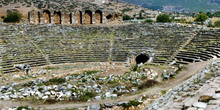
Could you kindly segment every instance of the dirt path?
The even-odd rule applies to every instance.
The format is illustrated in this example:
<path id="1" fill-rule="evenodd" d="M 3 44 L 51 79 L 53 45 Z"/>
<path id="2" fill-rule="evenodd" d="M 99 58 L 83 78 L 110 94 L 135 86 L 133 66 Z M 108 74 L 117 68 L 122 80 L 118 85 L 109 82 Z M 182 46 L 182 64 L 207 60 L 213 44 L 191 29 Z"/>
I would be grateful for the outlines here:
<path id="1" fill-rule="evenodd" d="M 17 105 L 17 106 L 26 105 L 30 106 L 34 108 L 42 108 L 51 109 L 51 108 L 55 109 L 73 108 L 89 106 L 89 105 L 93 105 L 107 103 L 113 103 L 127 101 L 137 98 L 144 95 L 148 95 L 149 96 L 154 95 L 162 91 L 163 90 L 168 90 L 174 87 L 183 82 L 190 77 L 195 74 L 202 69 L 209 65 L 214 60 L 210 60 L 210 61 L 194 63 L 185 66 L 184 65 L 185 69 L 175 76 L 175 78 L 168 80 L 157 86 L 155 86 L 144 91 L 138 94 L 119 97 L 116 99 L 112 99 L 114 100 L 108 99 L 102 100 L 90 102 L 77 103 L 75 102 L 63 103 L 59 103 L 47 105 L 46 104 L 42 105 L 34 104 L 26 102 L 7 101 L 1 101 L 0 104 L 0 108 L 2 104 L 4 107 L 13 107 Z"/>

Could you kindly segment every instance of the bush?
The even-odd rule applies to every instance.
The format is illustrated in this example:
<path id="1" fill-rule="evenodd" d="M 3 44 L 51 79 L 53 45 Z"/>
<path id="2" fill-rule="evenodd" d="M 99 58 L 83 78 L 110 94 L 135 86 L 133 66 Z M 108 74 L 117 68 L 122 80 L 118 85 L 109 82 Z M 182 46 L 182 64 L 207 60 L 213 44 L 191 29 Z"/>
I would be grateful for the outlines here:
<path id="1" fill-rule="evenodd" d="M 39 84 L 38 85 L 38 86 L 47 85 L 57 84 L 61 84 L 66 82 L 66 79 L 62 78 L 55 78 L 51 79 L 47 82 Z"/>
<path id="2" fill-rule="evenodd" d="M 127 103 L 123 103 L 121 106 L 125 108 L 128 108 L 133 106 L 137 106 L 141 104 L 139 101 L 135 100 L 132 100 Z"/>
<path id="3" fill-rule="evenodd" d="M 20 106 L 15 110 L 31 110 L 27 107 L 29 106 Z"/>
<path id="4" fill-rule="evenodd" d="M 217 21 L 214 23 L 215 27 L 220 27 L 220 20 L 218 21 Z"/>
<path id="5" fill-rule="evenodd" d="M 138 87 L 138 89 L 142 89 L 151 87 L 155 85 L 156 84 L 158 84 L 158 81 L 152 80 L 146 80 L 148 81 Z"/>
<path id="6" fill-rule="evenodd" d="M 132 17 L 128 15 L 124 15 L 123 18 L 123 20 L 130 20 L 131 18 Z"/>
<path id="7" fill-rule="evenodd" d="M 4 22 L 12 23 L 19 22 L 20 22 L 22 18 L 22 14 L 19 12 L 13 12 L 7 16 L 3 21 Z"/>
<path id="8" fill-rule="evenodd" d="M 207 18 L 208 20 L 208 16 L 204 13 L 199 13 L 201 14 L 197 15 L 195 21 L 198 22 L 204 22 Z"/>
<path id="9" fill-rule="evenodd" d="M 147 19 L 143 22 L 148 23 L 150 23 L 155 22 L 151 19 Z"/>
<path id="10" fill-rule="evenodd" d="M 132 65 L 131 64 L 130 71 L 135 71 L 133 72 L 137 71 L 140 72 L 141 68 L 141 67 L 136 64 Z"/>
<path id="11" fill-rule="evenodd" d="M 87 93 L 83 93 L 85 94 L 80 96 L 80 101 L 86 101 L 90 99 L 95 97 L 96 95 L 96 93 L 94 92 L 85 92 Z"/>
<path id="12" fill-rule="evenodd" d="M 165 14 L 161 14 L 156 18 L 157 22 L 163 22 L 163 23 L 167 22 L 171 22 L 172 21 L 169 16 L 170 15 Z"/>

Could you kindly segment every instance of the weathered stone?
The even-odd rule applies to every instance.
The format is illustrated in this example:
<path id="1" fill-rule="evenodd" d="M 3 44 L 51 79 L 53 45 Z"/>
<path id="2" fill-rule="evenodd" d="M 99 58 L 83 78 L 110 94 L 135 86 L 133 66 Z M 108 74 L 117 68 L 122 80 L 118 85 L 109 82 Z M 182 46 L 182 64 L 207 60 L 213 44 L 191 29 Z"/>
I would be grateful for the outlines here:
<path id="1" fill-rule="evenodd" d="M 204 109 L 207 107 L 207 103 L 200 102 L 196 102 L 192 105 L 195 107 L 201 108 Z"/>

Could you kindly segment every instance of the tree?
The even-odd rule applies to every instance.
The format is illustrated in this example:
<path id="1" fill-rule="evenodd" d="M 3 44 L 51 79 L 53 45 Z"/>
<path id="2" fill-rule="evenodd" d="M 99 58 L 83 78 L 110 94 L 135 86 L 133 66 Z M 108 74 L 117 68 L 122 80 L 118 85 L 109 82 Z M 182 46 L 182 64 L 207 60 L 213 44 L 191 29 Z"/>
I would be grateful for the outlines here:
<path id="1" fill-rule="evenodd" d="M 208 19 L 208 16 L 204 13 L 199 13 L 201 14 L 197 15 L 195 21 L 198 22 L 203 22 Z"/>
<path id="2" fill-rule="evenodd" d="M 14 22 L 20 22 L 22 18 L 22 14 L 21 13 L 16 11 L 17 12 L 13 12 L 6 17 L 3 21 L 4 22 L 12 23 L 12 22 L 16 23 Z"/>
<path id="3" fill-rule="evenodd" d="M 207 12 L 206 15 L 210 18 L 214 17 L 212 16 L 214 15 L 210 12 Z"/>
<path id="4" fill-rule="evenodd" d="M 131 18 L 131 16 L 125 14 L 123 17 L 123 20 L 130 20 Z"/>
<path id="5" fill-rule="evenodd" d="M 171 22 L 172 21 L 169 16 L 170 15 L 165 14 L 161 14 L 156 18 L 157 22 Z"/>

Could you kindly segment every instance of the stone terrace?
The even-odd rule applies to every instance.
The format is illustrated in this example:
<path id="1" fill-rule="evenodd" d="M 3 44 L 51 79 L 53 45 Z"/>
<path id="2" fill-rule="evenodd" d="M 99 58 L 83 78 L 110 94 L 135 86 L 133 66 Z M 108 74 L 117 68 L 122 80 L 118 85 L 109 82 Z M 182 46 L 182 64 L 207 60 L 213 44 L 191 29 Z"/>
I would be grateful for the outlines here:
<path id="1" fill-rule="evenodd" d="M 110 61 L 121 62 L 125 62 L 133 55 L 138 56 L 142 51 L 150 54 L 154 53 L 153 63 L 165 63 L 175 52 L 179 50 L 182 45 L 196 33 L 197 28 L 193 27 L 188 27 L 175 24 L 133 24 L 129 25 L 107 26 L 70 26 L 54 25 L 50 24 L 46 25 L 12 25 L 0 24 L 1 29 L 2 63 L 2 72 L 6 73 L 14 71 L 13 65 L 26 63 L 32 66 L 37 66 L 49 64 L 71 63 L 76 62 L 106 62 Z"/>
<path id="2" fill-rule="evenodd" d="M 1 67 L 2 67 L 1 71 L 4 73 L 13 72 L 15 71 L 13 67 L 13 65 L 18 64 L 27 63 L 31 65 L 32 66 L 40 66 L 48 64 L 40 52 L 34 46 L 30 40 L 24 33 L 24 32 L 20 30 L 18 26 L 14 25 L 7 25 L 1 24 L 0 28 L 1 32 L 0 31 L 1 39 Z"/>
<path id="3" fill-rule="evenodd" d="M 215 29 L 217 30 L 206 30 L 200 31 L 198 35 L 197 34 L 185 48 L 179 52 L 175 58 L 179 60 L 190 62 L 206 61 L 212 58 L 216 57 L 220 57 L 220 29 Z"/>
<path id="4" fill-rule="evenodd" d="M 206 110 L 219 110 L 220 108 L 220 60 L 213 62 L 212 64 L 193 76 L 181 84 L 180 84 L 176 87 L 168 91 L 165 95 L 161 97 L 151 104 L 144 109 L 153 110 L 199 110 L 197 109 Z"/>

